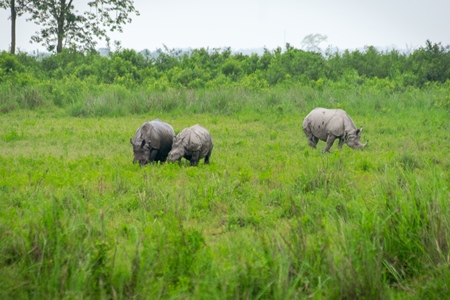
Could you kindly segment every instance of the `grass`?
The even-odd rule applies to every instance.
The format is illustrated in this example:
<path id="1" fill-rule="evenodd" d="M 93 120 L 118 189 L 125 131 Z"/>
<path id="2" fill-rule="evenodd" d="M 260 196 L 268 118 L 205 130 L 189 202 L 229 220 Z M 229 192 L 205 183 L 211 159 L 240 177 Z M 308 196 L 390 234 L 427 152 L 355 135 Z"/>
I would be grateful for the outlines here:
<path id="1" fill-rule="evenodd" d="M 81 298 L 108 299 L 139 298 L 149 299 L 170 298 L 210 299 L 215 298 L 296 299 L 300 298 L 329 299 L 436 299 L 447 295 L 450 281 L 448 240 L 450 236 L 448 131 L 450 123 L 447 112 L 428 103 L 428 93 L 414 92 L 379 97 L 371 102 L 369 95 L 361 95 L 361 104 L 352 92 L 338 101 L 328 97 L 330 92 L 304 94 L 306 102 L 287 89 L 279 97 L 273 90 L 266 95 L 235 92 L 231 104 L 223 100 L 224 94 L 218 93 L 216 106 L 201 109 L 203 95 L 184 113 L 177 108 L 141 114 L 100 115 L 86 118 L 72 117 L 72 108 L 13 111 L 0 116 L 0 277 L 0 298 L 5 299 Z M 198 122 L 210 131 L 215 145 L 209 166 L 190 167 L 188 163 L 150 165 L 142 168 L 132 164 L 132 152 L 129 139 L 143 122 L 157 117 L 171 124 L 177 132 Z M 355 151 L 346 146 L 340 151 L 334 145 L 328 155 L 321 154 L 326 144 L 320 141 L 317 149 L 310 149 L 300 127 L 304 117 L 314 106 L 330 106 L 331 102 L 346 109 L 359 127 L 364 125 L 363 139 L 370 139 L 367 149 Z M 241 102 L 258 100 L 268 105 L 247 105 Z M 194 101 L 195 97 L 186 93 L 184 102 Z M 414 99 L 414 106 L 403 105 L 410 99 Z"/>

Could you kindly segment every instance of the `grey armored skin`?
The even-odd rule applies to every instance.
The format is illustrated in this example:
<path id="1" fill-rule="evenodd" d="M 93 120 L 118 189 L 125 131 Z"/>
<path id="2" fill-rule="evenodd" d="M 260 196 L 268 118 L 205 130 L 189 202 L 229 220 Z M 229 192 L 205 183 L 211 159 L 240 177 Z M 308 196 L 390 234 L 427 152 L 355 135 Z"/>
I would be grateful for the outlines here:
<path id="1" fill-rule="evenodd" d="M 172 147 L 173 140 L 175 136 L 175 133 L 172 126 L 158 119 L 149 122 L 145 122 L 136 132 L 133 139 L 129 139 L 133 147 L 134 157 L 133 163 L 139 162 L 141 166 L 156 161 L 165 162 Z"/>
<path id="2" fill-rule="evenodd" d="M 350 147 L 354 149 L 364 148 L 369 143 L 361 144 L 360 139 L 363 127 L 357 129 L 352 119 L 344 110 L 338 109 L 315 108 L 304 119 L 302 127 L 308 140 L 309 145 L 315 149 L 319 139 L 327 143 L 324 153 L 329 151 L 336 138 L 340 140 L 338 146 L 340 150 L 345 142 Z"/>
<path id="3" fill-rule="evenodd" d="M 183 129 L 174 139 L 172 149 L 169 154 L 168 159 L 169 162 L 174 162 L 178 160 L 180 164 L 182 157 L 190 161 L 191 166 L 197 166 L 200 159 L 204 158 L 204 163 L 209 165 L 209 162 L 213 147 L 213 143 L 209 131 L 200 125 L 197 124 L 191 127 Z"/>

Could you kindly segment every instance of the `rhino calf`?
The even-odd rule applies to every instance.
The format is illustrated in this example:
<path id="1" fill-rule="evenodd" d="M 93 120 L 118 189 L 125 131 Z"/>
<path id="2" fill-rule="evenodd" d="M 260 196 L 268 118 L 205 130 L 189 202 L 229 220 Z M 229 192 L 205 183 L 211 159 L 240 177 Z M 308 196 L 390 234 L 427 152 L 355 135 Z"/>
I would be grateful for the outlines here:
<path id="1" fill-rule="evenodd" d="M 360 139 L 363 127 L 357 129 L 352 119 L 344 110 L 338 109 L 315 108 L 304 119 L 302 127 L 305 134 L 311 147 L 315 148 L 319 140 L 326 141 L 327 145 L 323 152 L 328 153 L 336 138 L 340 140 L 338 146 L 340 150 L 345 142 L 350 147 L 354 149 L 364 148 L 369 143 L 361 144 Z"/>
<path id="2" fill-rule="evenodd" d="M 133 147 L 134 157 L 133 163 L 139 162 L 141 166 L 156 161 L 163 162 L 167 160 L 168 153 L 170 152 L 175 134 L 172 126 L 157 119 L 150 122 L 145 122 L 136 132 L 133 139 L 129 139 Z"/>
<path id="3" fill-rule="evenodd" d="M 191 127 L 183 129 L 174 139 L 171 152 L 169 152 L 168 159 L 169 162 L 174 162 L 178 160 L 180 164 L 182 157 L 190 161 L 191 166 L 197 166 L 200 159 L 204 158 L 204 163 L 209 165 L 209 162 L 213 147 L 213 143 L 209 131 L 200 125 L 197 124 Z"/>

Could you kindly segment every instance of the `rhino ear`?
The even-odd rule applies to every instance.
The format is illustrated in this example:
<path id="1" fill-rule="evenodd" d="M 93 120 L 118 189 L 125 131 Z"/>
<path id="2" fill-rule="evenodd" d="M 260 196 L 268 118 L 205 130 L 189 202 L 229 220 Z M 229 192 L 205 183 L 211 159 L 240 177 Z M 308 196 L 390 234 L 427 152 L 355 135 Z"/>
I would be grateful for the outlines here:
<path id="1" fill-rule="evenodd" d="M 361 128 L 357 130 L 356 133 L 357 136 L 360 136 L 363 130 L 363 127 L 359 127 Z"/>
<path id="2" fill-rule="evenodd" d="M 146 142 L 145 143 L 145 139 L 143 140 L 142 141 L 140 147 L 143 148 L 144 147 Z"/>
<path id="3" fill-rule="evenodd" d="M 132 139 L 132 138 L 130 138 L 130 142 L 133 146 Z"/>

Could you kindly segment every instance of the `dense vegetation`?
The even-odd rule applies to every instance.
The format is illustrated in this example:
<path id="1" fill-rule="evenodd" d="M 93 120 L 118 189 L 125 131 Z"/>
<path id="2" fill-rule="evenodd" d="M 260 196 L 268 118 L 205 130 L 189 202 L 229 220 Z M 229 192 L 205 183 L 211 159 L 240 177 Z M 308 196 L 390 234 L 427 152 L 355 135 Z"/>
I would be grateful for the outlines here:
<path id="1" fill-rule="evenodd" d="M 68 50 L 56 55 L 38 58 L 24 54 L 13 55 L 3 52 L 0 59 L 0 299 L 230 299 L 442 299 L 447 297 L 450 284 L 450 158 L 448 154 L 450 140 L 449 47 L 428 43 L 408 55 L 393 51 L 382 53 L 370 46 L 364 51 L 332 53 L 325 56 L 292 48 L 247 56 L 224 50 L 161 51 L 153 56 L 122 49 L 105 56 Z M 215 144 L 210 165 L 158 164 L 141 167 L 131 164 L 133 156 L 129 139 L 143 122 L 157 117 L 171 124 L 177 132 L 198 122 L 210 131 Z M 322 154 L 325 144 L 320 142 L 317 149 L 309 148 L 301 128 L 303 117 L 316 106 L 345 108 L 358 126 L 364 126 L 363 141 L 369 138 L 369 146 L 359 151 L 334 146 L 329 154 Z"/>
<path id="2" fill-rule="evenodd" d="M 22 53 L 16 56 L 3 52 L 0 56 L 0 110 L 5 112 L 20 108 L 34 108 L 40 106 L 55 106 L 69 108 L 73 115 L 94 115 L 93 106 L 109 105 L 124 98 L 132 99 L 137 103 L 128 103 L 120 108 L 125 113 L 142 113 L 154 104 L 151 96 L 166 91 L 226 89 L 262 90 L 274 87 L 302 86 L 320 91 L 324 88 L 343 90 L 353 90 L 363 87 L 370 87 L 376 90 L 403 91 L 411 87 L 423 88 L 430 84 L 443 83 L 450 79 L 450 47 L 432 43 L 427 41 L 426 45 L 408 54 L 401 53 L 396 50 L 381 52 L 373 47 L 368 47 L 363 51 L 349 51 L 329 53 L 325 55 L 300 50 L 287 45 L 284 51 L 280 48 L 273 51 L 267 51 L 262 55 L 243 55 L 239 53 L 233 53 L 228 49 L 198 49 L 187 52 L 166 49 L 165 51 L 160 50 L 154 55 L 123 49 L 111 52 L 109 56 L 102 56 L 97 53 L 83 53 L 69 49 L 60 54 L 40 58 Z M 158 109 L 167 110 L 177 106 L 186 106 L 184 102 L 162 104 Z"/>

